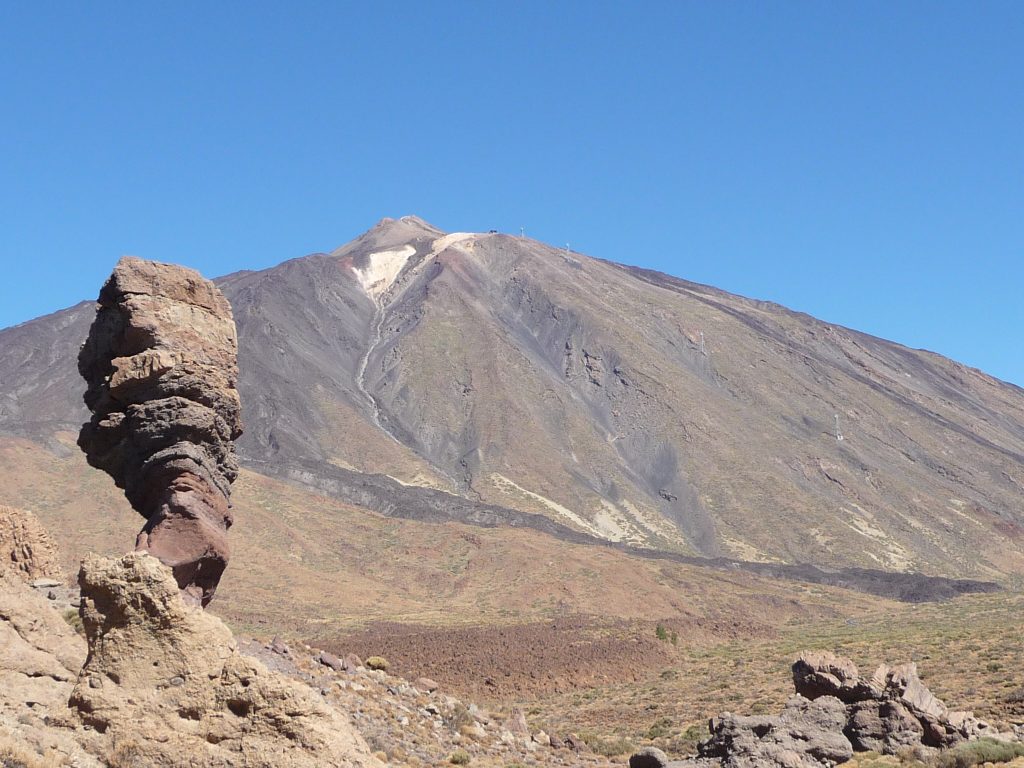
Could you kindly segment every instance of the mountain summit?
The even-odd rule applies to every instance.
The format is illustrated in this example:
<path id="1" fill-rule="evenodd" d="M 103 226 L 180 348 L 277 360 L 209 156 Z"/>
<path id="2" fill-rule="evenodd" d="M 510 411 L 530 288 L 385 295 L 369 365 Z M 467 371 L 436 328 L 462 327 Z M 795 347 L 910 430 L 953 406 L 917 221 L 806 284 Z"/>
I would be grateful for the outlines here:
<path id="1" fill-rule="evenodd" d="M 1003 579 L 1024 572 L 1019 542 L 1024 530 L 1024 391 L 933 353 L 914 350 L 787 310 L 651 271 L 611 263 L 508 234 L 446 233 L 415 217 L 386 219 L 338 250 L 291 260 L 269 270 L 232 274 L 216 281 L 232 304 L 239 332 L 240 388 L 248 431 L 238 444 L 242 466 L 391 514 L 537 527 L 570 537 L 597 539 L 688 555 Z M 73 361 L 93 315 L 91 303 L 0 332 L 0 433 L 46 442 L 86 420 Z"/>

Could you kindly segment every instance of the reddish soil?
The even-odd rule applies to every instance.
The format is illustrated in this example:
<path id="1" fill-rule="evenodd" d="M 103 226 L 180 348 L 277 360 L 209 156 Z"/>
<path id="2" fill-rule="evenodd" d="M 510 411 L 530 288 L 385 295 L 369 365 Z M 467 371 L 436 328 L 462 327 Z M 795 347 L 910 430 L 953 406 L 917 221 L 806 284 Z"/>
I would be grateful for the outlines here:
<path id="1" fill-rule="evenodd" d="M 603 621 L 576 616 L 545 622 L 516 625 L 444 628 L 383 622 L 375 623 L 363 630 L 346 635 L 316 639 L 310 643 L 338 654 L 354 652 L 363 658 L 376 655 L 388 659 L 390 672 L 412 680 L 422 676 L 434 679 L 450 692 L 483 701 L 518 699 L 646 678 L 670 666 L 683 645 L 703 645 L 709 642 L 769 632 L 763 625 L 698 620 L 665 622 L 668 634 L 677 633 L 680 645 L 656 638 L 656 622 Z"/>

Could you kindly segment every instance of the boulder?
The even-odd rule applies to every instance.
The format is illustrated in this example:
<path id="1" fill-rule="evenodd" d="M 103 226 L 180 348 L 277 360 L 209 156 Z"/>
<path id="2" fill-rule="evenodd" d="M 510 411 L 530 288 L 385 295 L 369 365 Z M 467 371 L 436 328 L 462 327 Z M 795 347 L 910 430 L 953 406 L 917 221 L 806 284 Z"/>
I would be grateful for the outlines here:
<path id="1" fill-rule="evenodd" d="M 306 685 L 268 669 L 256 660 L 239 653 L 230 631 L 220 620 L 183 600 L 172 571 L 151 555 L 139 551 L 114 560 L 91 555 L 83 562 L 79 577 L 82 594 L 82 616 L 89 646 L 89 654 L 68 703 L 96 742 L 90 752 L 100 753 L 111 745 L 127 754 L 136 764 L 164 768 L 181 765 L 182 755 L 188 755 L 193 764 L 214 768 L 243 765 L 253 768 L 302 768 L 327 765 L 349 768 L 378 768 L 382 766 L 346 718 L 323 702 Z"/>
<path id="2" fill-rule="evenodd" d="M 440 687 L 438 683 L 431 679 L 426 677 L 420 677 L 414 683 L 415 687 L 425 692 L 430 693 L 437 691 Z"/>
<path id="3" fill-rule="evenodd" d="M 205 606 L 211 601 L 230 555 L 226 532 L 233 520 L 229 502 L 230 487 L 238 472 L 233 443 L 242 433 L 238 391 L 237 338 L 230 306 L 218 287 L 191 269 L 126 257 L 120 260 L 100 293 L 97 313 L 78 358 L 78 369 L 88 385 L 84 399 L 93 417 L 81 428 L 78 441 L 90 464 L 108 473 L 146 522 L 136 541 L 136 550 L 150 552 L 171 568 L 186 600 Z"/>
<path id="4" fill-rule="evenodd" d="M 343 671 L 345 667 L 344 661 L 333 654 L 322 650 L 317 656 L 319 663 L 335 671 Z"/>
<path id="5" fill-rule="evenodd" d="M 726 768 L 827 768 L 849 760 L 853 754 L 853 746 L 843 733 L 846 722 L 846 708 L 840 700 L 831 696 L 822 696 L 812 701 L 797 695 L 790 699 L 782 713 L 776 716 L 740 716 L 725 714 L 711 722 L 711 737 L 698 747 L 701 758 L 716 758 Z"/>
<path id="6" fill-rule="evenodd" d="M 666 754 L 658 748 L 649 746 L 642 749 L 632 755 L 629 759 L 629 768 L 666 768 L 669 764 L 669 760 Z"/>
<path id="7" fill-rule="evenodd" d="M 865 700 L 873 697 L 874 692 L 870 683 L 862 679 L 855 664 L 850 660 L 836 655 L 830 652 L 804 652 L 794 663 L 792 667 L 795 692 L 811 700 L 824 696 L 832 696 L 846 703 Z"/>
<path id="8" fill-rule="evenodd" d="M 848 718 L 845 733 L 857 751 L 874 751 L 887 754 L 895 754 L 902 748 L 915 746 L 921 743 L 924 733 L 924 729 L 919 720 L 913 716 L 907 708 L 897 701 L 865 701 L 848 706 Z"/>

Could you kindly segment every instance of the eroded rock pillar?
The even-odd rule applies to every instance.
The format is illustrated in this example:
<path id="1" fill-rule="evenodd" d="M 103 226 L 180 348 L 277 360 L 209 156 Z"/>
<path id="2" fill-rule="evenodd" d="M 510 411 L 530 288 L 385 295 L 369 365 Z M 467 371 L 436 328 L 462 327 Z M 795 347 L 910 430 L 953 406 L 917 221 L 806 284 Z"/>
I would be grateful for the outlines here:
<path id="1" fill-rule="evenodd" d="M 127 257 L 121 259 L 100 292 L 98 312 L 79 356 L 79 371 L 87 383 L 85 402 L 94 415 L 81 429 L 78 442 L 91 465 L 107 472 L 146 521 L 136 540 L 136 550 L 148 551 L 170 567 L 186 600 L 207 606 L 231 555 L 226 532 L 231 525 L 230 488 L 238 473 L 233 443 L 242 433 L 237 385 L 237 336 L 230 305 L 219 289 L 192 269 Z"/>

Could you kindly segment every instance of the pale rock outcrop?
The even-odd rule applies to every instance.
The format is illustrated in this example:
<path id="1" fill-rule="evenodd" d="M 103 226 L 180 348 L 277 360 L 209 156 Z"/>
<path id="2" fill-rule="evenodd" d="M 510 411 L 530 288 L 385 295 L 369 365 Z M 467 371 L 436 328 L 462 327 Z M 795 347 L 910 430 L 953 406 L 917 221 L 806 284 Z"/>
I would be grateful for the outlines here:
<path id="1" fill-rule="evenodd" d="M 27 582 L 43 578 L 63 581 L 65 575 L 60 565 L 58 551 L 48 532 L 31 513 L 11 507 L 0 505 L 0 569 L 6 568 L 11 570 Z"/>
<path id="2" fill-rule="evenodd" d="M 238 472 L 233 442 L 242 432 L 237 384 L 237 336 L 230 305 L 218 288 L 192 269 L 127 257 L 121 259 L 99 294 L 99 308 L 79 357 L 79 371 L 88 384 L 84 399 L 94 416 L 82 427 L 78 441 L 90 464 L 107 472 L 147 521 L 137 539 L 136 550 L 149 551 L 170 567 L 186 599 L 205 605 L 211 600 L 230 555 L 226 532 L 233 520 L 229 502 L 230 487 Z"/>
<path id="3" fill-rule="evenodd" d="M 311 689 L 265 667 L 255 659 L 240 654 L 230 631 L 220 620 L 183 600 L 171 571 L 148 553 L 137 552 L 112 560 L 90 555 L 83 563 L 79 578 L 82 594 L 82 614 L 90 652 L 69 701 L 79 718 L 93 729 L 91 752 L 113 747 L 151 767 L 181 766 L 183 754 L 195 765 L 291 768 L 322 766 L 377 768 L 381 766 L 349 722 L 336 710 L 319 701 Z"/>
<path id="4" fill-rule="evenodd" d="M 0 568 L 0 737 L 5 743 L 19 746 L 24 755 L 32 756 L 47 765 L 74 765 L 83 768 L 99 767 L 100 763 L 80 747 L 75 728 L 54 727 L 66 712 L 67 701 L 86 655 L 86 642 L 61 617 L 44 597 L 30 587 L 11 569 Z"/>

